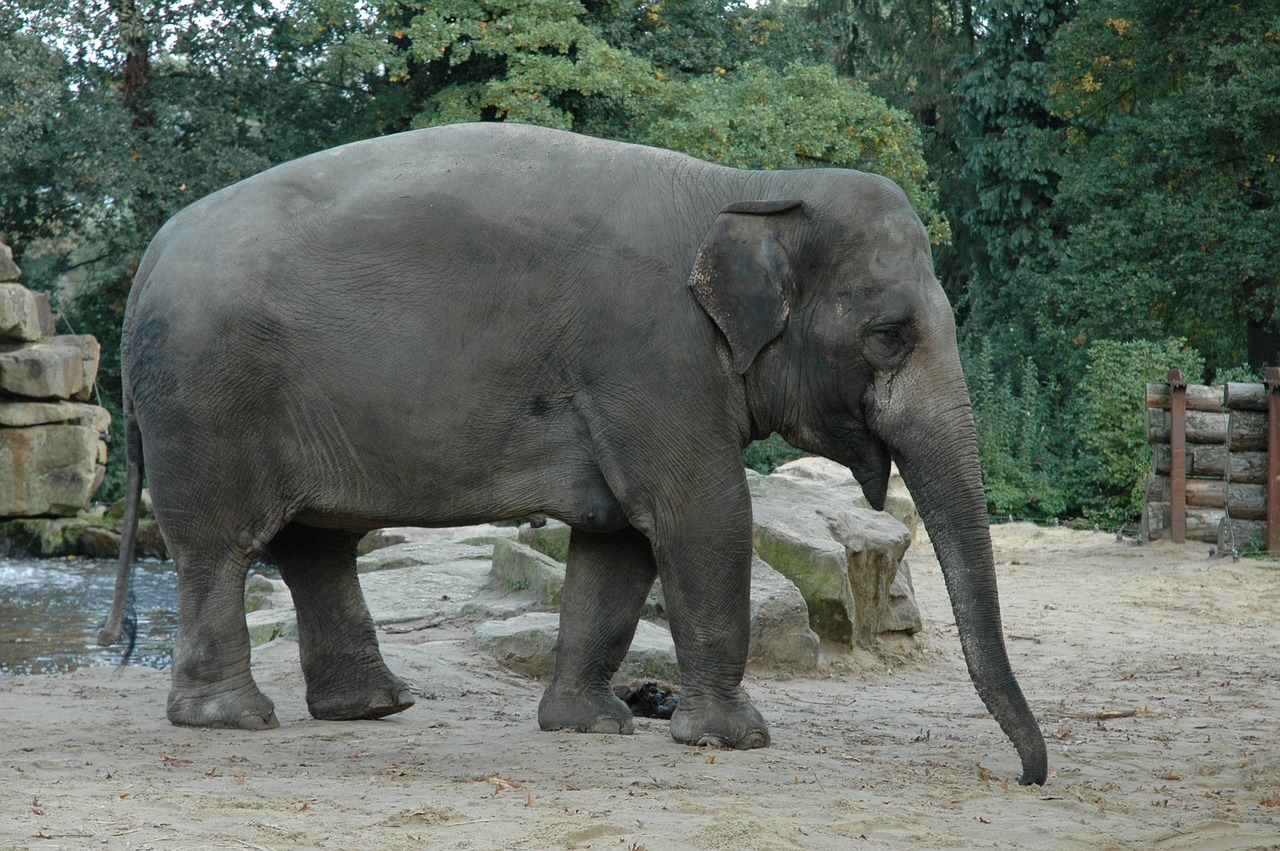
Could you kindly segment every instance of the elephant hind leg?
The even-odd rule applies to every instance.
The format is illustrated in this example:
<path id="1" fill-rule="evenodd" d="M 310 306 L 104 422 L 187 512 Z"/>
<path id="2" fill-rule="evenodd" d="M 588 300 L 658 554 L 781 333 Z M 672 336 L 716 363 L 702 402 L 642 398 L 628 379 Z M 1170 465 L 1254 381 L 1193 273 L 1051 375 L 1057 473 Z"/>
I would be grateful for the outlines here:
<path id="1" fill-rule="evenodd" d="M 218 728 L 266 729 L 278 726 L 273 703 L 257 687 L 250 670 L 250 641 L 244 614 L 244 582 L 252 555 L 247 549 L 209 541 L 194 544 L 182 527 L 167 534 L 178 574 L 179 594 L 179 626 L 174 648 L 167 716 L 175 725 Z"/>
<path id="2" fill-rule="evenodd" d="M 373 623 L 359 585 L 356 566 L 356 547 L 361 535 L 344 531 L 323 529 L 292 523 L 280 531 L 267 547 L 267 554 L 290 589 L 296 608 L 301 663 L 307 687 L 307 707 L 314 717 L 327 720 L 348 720 L 376 718 L 403 711 L 416 702 L 407 684 L 388 670 L 380 653 Z"/>
<path id="3" fill-rule="evenodd" d="M 583 732 L 631 734 L 635 729 L 631 711 L 611 690 L 611 681 L 628 651 L 645 600 L 657 572 L 649 540 L 630 527 L 620 533 L 596 534 L 574 529 L 571 536 L 561 609 L 555 673 L 539 705 L 538 720 L 543 730 L 568 729 Z"/>

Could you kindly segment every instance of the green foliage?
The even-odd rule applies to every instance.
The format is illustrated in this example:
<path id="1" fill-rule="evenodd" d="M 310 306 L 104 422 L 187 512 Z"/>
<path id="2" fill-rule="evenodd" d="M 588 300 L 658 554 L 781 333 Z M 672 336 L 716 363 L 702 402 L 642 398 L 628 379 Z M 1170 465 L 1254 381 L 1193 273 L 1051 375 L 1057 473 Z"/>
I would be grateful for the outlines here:
<path id="1" fill-rule="evenodd" d="M 970 317 L 991 340 L 1002 371 L 1013 372 L 1023 358 L 1037 355 L 1035 312 L 1041 286 L 1041 276 L 1048 265 L 1054 238 L 1053 203 L 1056 189 L 1061 122 L 1048 109 L 1048 45 L 1054 33 L 1075 12 L 1076 0 L 990 0 L 977 4 L 975 16 L 986 24 L 974 55 L 965 61 L 956 94 L 960 99 L 958 141 L 966 158 L 963 173 L 975 190 L 974 204 L 964 219 L 983 249 L 975 262 L 967 295 Z"/>
<path id="2" fill-rule="evenodd" d="M 207 0 L 0 0 L 0 226 L 32 285 L 52 293 L 66 329 L 97 335 L 103 344 L 101 399 L 118 414 L 118 329 L 132 270 L 157 227 L 182 205 L 269 165 L 356 138 L 455 120 L 520 120 L 672 148 L 730 165 L 759 168 L 854 167 L 885 174 L 904 186 L 930 230 L 944 287 L 957 303 L 992 512 L 1036 519 L 1080 512 L 1102 521 L 1128 517 L 1147 462 L 1131 394 L 1172 366 L 1207 371 L 1218 381 L 1255 377 L 1260 366 L 1280 362 L 1277 173 L 1280 150 L 1280 1 L 1090 0 L 785 0 L 751 3 L 741 0 L 287 0 L 254 4 Z M 794 454 L 777 436 L 748 448 L 746 463 L 766 470 Z M 117 440 L 108 481 L 119 479 Z"/>
<path id="3" fill-rule="evenodd" d="M 1070 126 L 1056 205 L 1068 233 L 1055 248 L 1057 267 L 1049 280 L 1051 303 L 1044 309 L 1046 327 L 1062 327 L 1062 317 L 1071 317 L 1076 345 L 1103 338 L 1183 336 L 1202 353 L 1213 370 L 1246 361 L 1255 369 L 1275 363 L 1280 352 L 1280 279 L 1276 274 L 1280 227 L 1280 148 L 1280 0 L 1243 4 L 1227 1 L 1190 4 L 1176 0 L 1094 0 L 1055 38 L 1051 106 Z"/>
<path id="4" fill-rule="evenodd" d="M 337 117 L 346 114 L 346 94 L 313 77 L 316 52 L 324 44 L 287 26 L 283 6 L 228 5 L 218 0 L 154 0 L 148 3 L 83 4 L 66 0 L 0 0 L 0 183 L 0 237 L 13 247 L 30 287 L 50 291 L 62 312 L 63 330 L 94 334 L 102 344 L 98 394 L 115 417 L 107 487 L 98 497 L 110 499 L 121 476 L 119 330 L 131 277 L 148 240 L 170 215 L 195 199 L 280 161 L 346 139 L 334 128 Z"/>
<path id="5" fill-rule="evenodd" d="M 468 0 L 446 4 L 437 2 L 397 3 L 399 15 L 411 14 L 407 27 L 392 34 L 392 40 L 408 42 L 407 61 L 391 70 L 392 81 L 407 80 L 412 73 L 437 74 L 446 84 L 425 98 L 411 125 L 423 126 L 472 120 L 513 120 L 570 130 L 574 125 L 573 104 L 582 99 L 624 100 L 646 94 L 657 81 L 650 65 L 642 59 L 605 41 L 599 29 L 586 20 L 587 8 L 576 0 Z"/>
<path id="6" fill-rule="evenodd" d="M 1217 385 L 1222 385 L 1230 382 L 1251 383 L 1261 383 L 1263 379 L 1262 371 L 1251 369 L 1248 365 L 1240 364 L 1218 369 L 1214 373 L 1209 383 Z"/>
<path id="7" fill-rule="evenodd" d="M 1078 424 L 1075 478 L 1080 506 L 1087 518 L 1113 523 L 1132 522 L 1140 512 L 1143 483 L 1150 472 L 1151 454 L 1145 439 L 1145 383 L 1163 381 L 1169 369 L 1178 368 L 1189 383 L 1203 382 L 1204 360 L 1200 353 L 1187 346 L 1185 339 L 1177 338 L 1160 341 L 1098 341 L 1087 348 L 1085 373 L 1074 396 L 1072 420 Z"/>
<path id="8" fill-rule="evenodd" d="M 937 190 L 929 180 L 918 131 L 905 113 L 891 108 L 860 84 L 840 79 L 831 68 L 795 63 L 782 70 L 748 63 L 733 73 L 715 73 L 668 83 L 657 94 L 629 137 L 634 141 L 673 149 L 726 165 L 763 169 L 825 166 L 857 168 L 888 176 L 904 188 L 935 242 L 945 241 L 950 235 L 948 223 L 937 207 Z"/>
<path id="9" fill-rule="evenodd" d="M 1045 388 L 1034 361 L 1028 359 L 1023 362 L 1017 383 L 1003 380 L 997 375 L 990 345 L 985 341 L 968 341 L 962 353 L 978 435 L 980 457 L 989 510 L 992 514 L 1023 519 L 1050 519 L 1064 515 L 1071 505 L 1063 474 L 1064 462 L 1055 429 L 1051 401 L 1057 388 Z"/>
<path id="10" fill-rule="evenodd" d="M 681 0 L 677 2 L 634 2 L 630 0 L 607 0 L 596 5 L 592 14 L 609 42 L 649 61 L 661 80 L 733 71 L 746 62 L 763 62 L 780 68 L 796 60 L 817 58 L 809 42 L 811 30 L 789 5 L 763 4 L 749 5 L 741 0 Z"/>
<path id="11" fill-rule="evenodd" d="M 755 441 L 748 445 L 743 454 L 744 466 L 766 475 L 781 465 L 804 456 L 804 453 L 788 444 L 780 435 L 775 433 L 763 440 Z"/>

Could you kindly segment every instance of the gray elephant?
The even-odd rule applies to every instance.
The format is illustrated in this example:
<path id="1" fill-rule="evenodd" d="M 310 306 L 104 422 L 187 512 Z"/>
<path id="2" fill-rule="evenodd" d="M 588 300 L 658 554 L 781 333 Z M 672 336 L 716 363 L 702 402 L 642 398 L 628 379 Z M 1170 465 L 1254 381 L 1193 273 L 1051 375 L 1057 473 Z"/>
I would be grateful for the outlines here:
<path id="1" fill-rule="evenodd" d="M 242 596 L 247 567 L 262 554 L 277 565 L 295 600 L 308 708 L 317 719 L 375 718 L 413 704 L 407 685 L 385 667 L 356 575 L 356 545 L 363 532 L 388 525 L 450 526 L 531 515 L 555 517 L 572 526 L 556 670 L 538 709 L 542 728 L 631 733 L 631 713 L 609 690 L 655 576 L 661 576 L 682 678 L 683 700 L 670 725 L 676 741 L 746 748 L 769 744 L 768 726 L 741 690 L 748 648 L 751 505 L 740 452 L 749 441 L 777 431 L 797 447 L 849 465 L 873 506 L 882 507 L 892 459 L 912 492 L 940 559 L 972 681 L 1021 757 L 1023 783 L 1044 783 L 1048 767 L 1042 735 L 1011 670 L 1005 649 L 975 433 L 957 352 L 951 308 L 934 277 L 926 233 L 901 190 L 887 179 L 848 170 L 746 171 L 717 166 L 674 153 L 527 126 L 474 123 L 393 135 L 307 156 L 228 187 L 182 210 L 156 235 L 140 265 L 127 307 L 122 344 L 128 472 L 126 529 L 116 599 L 101 641 L 119 639 L 143 469 L 159 523 L 177 566 L 180 604 L 167 713 L 173 724 L 257 729 L 276 725 L 274 707 L 252 679 Z"/>

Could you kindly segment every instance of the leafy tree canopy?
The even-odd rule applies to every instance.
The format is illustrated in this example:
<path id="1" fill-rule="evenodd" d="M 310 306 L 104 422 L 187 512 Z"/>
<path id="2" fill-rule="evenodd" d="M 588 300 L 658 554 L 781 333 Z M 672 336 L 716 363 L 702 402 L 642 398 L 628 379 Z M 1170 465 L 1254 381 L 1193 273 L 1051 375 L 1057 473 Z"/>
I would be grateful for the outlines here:
<path id="1" fill-rule="evenodd" d="M 938 211 L 936 188 L 930 183 L 918 129 L 906 113 L 889 107 L 883 100 L 869 93 L 865 85 L 839 78 L 832 67 L 795 63 L 780 71 L 761 65 L 745 65 L 737 73 L 715 73 L 668 84 L 651 103 L 649 112 L 635 124 L 634 140 L 682 151 L 718 163 L 749 168 L 790 168 L 820 165 L 865 169 L 891 177 L 905 189 L 936 243 L 946 240 L 950 233 L 946 218 Z"/>
<path id="2" fill-rule="evenodd" d="M 1185 337 L 1214 370 L 1247 361 L 1254 368 L 1276 363 L 1280 338 L 1280 279 L 1277 275 L 1280 226 L 1280 3 L 1184 2 L 1180 0 L 1094 0 L 1058 35 L 1050 106 L 1069 126 L 1056 205 L 1069 233 L 1054 249 L 1057 262 L 1045 314 L 1047 329 L 1062 329 L 1068 316 L 1072 326 L 1054 337 L 1079 347 L 1098 339 Z"/>

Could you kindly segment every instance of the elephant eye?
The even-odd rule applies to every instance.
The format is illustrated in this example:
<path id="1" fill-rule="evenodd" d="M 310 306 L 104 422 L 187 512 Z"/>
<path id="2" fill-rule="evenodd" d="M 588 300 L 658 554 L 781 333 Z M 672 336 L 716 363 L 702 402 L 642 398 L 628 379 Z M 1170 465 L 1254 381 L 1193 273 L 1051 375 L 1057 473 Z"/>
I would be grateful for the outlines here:
<path id="1" fill-rule="evenodd" d="M 905 323 L 892 323 L 874 326 L 868 330 L 868 347 L 877 360 L 881 361 L 883 366 L 896 366 L 906 355 L 915 343 L 915 333 L 911 326 Z"/>

